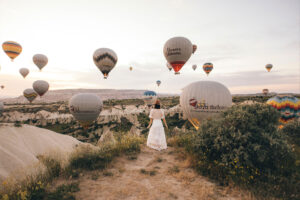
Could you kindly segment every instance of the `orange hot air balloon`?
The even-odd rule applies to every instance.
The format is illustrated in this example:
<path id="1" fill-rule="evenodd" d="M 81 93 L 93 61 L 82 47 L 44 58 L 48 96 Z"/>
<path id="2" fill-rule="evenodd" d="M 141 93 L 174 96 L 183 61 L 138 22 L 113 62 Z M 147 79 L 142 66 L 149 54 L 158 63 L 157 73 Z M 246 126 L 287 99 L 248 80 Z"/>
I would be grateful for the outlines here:
<path id="1" fill-rule="evenodd" d="M 208 77 L 209 73 L 213 70 L 213 64 L 211 63 L 206 63 L 203 65 L 203 69 L 207 75 Z"/>
<path id="2" fill-rule="evenodd" d="M 273 66 L 272 64 L 268 64 L 264 67 L 266 68 L 268 72 L 270 72 Z"/>
<path id="3" fill-rule="evenodd" d="M 12 61 L 22 52 L 22 46 L 16 42 L 12 41 L 7 41 L 2 44 L 2 47 L 4 51 L 7 55 L 7 56 L 11 58 L 11 62 Z"/>

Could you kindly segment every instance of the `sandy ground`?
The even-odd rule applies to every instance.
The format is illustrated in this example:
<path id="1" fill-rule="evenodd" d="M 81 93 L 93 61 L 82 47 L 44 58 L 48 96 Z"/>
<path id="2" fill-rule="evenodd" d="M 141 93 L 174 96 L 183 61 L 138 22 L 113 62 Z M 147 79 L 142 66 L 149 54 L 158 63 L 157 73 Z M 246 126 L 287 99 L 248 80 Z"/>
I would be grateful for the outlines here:
<path id="1" fill-rule="evenodd" d="M 125 156 L 115 159 L 111 165 L 104 172 L 96 171 L 90 172 L 85 174 L 79 178 L 80 191 L 76 195 L 76 199 L 93 200 L 108 200 L 123 199 L 128 200 L 143 199 L 147 200 L 176 199 L 223 199 L 252 199 L 249 194 L 227 187 L 220 187 L 210 181 L 206 178 L 199 175 L 192 169 L 188 167 L 189 163 L 182 153 L 176 151 L 176 149 L 169 147 L 167 150 L 160 152 L 144 147 L 136 160 L 130 160 Z M 154 171 L 155 174 L 150 175 L 149 171 Z M 141 172 L 142 169 L 146 170 L 146 174 Z"/>

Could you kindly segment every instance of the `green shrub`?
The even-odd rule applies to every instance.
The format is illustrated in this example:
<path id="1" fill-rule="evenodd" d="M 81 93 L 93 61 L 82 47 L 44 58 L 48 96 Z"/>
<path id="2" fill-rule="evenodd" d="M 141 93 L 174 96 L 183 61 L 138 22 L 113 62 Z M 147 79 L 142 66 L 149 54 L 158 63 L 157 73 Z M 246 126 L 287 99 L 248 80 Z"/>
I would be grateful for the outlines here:
<path id="1" fill-rule="evenodd" d="M 284 126 L 281 131 L 282 131 L 282 133 L 288 136 L 290 140 L 290 142 L 293 144 L 297 144 L 295 145 L 300 146 L 300 122 L 296 120 L 293 120 L 291 121 Z"/>
<path id="2" fill-rule="evenodd" d="M 196 160 L 196 167 L 201 173 L 219 181 L 222 185 L 232 181 L 246 187 L 251 188 L 260 193 L 265 192 L 277 196 L 287 198 L 293 198 L 298 195 L 297 190 L 299 180 L 297 184 L 297 174 L 295 171 L 295 158 L 291 147 L 288 143 L 286 138 L 278 129 L 278 121 L 280 114 L 273 108 L 267 105 L 261 104 L 234 106 L 223 113 L 221 118 L 217 119 L 209 120 L 203 123 L 199 130 L 191 140 L 185 144 L 186 148 L 193 154 Z"/>

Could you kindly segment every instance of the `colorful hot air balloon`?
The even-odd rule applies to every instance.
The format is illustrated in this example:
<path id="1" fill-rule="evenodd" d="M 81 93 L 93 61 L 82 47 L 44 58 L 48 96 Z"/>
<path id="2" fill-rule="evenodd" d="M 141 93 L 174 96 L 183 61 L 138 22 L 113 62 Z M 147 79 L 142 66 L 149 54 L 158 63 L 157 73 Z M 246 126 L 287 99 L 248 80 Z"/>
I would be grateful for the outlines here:
<path id="1" fill-rule="evenodd" d="M 159 87 L 161 83 L 161 81 L 159 80 L 157 80 L 156 83 Z"/>
<path id="2" fill-rule="evenodd" d="M 33 60 L 34 64 L 40 69 L 41 72 L 42 68 L 43 68 L 47 65 L 48 61 L 48 60 L 47 56 L 46 56 L 42 54 L 36 54 L 33 56 Z"/>
<path id="3" fill-rule="evenodd" d="M 20 73 L 23 77 L 24 79 L 29 73 L 29 69 L 25 68 L 20 68 L 19 71 Z"/>
<path id="4" fill-rule="evenodd" d="M 4 103 L 2 102 L 0 102 L 0 115 L 4 110 Z"/>
<path id="5" fill-rule="evenodd" d="M 213 70 L 213 64 L 211 63 L 206 63 L 203 65 L 203 69 L 207 75 L 208 77 L 209 73 Z"/>
<path id="6" fill-rule="evenodd" d="M 90 124 L 97 119 L 101 111 L 102 111 L 103 105 L 102 101 L 97 95 L 88 93 L 82 93 L 74 95 L 70 100 L 69 103 L 69 108 L 70 112 L 74 117 L 86 130 Z"/>
<path id="7" fill-rule="evenodd" d="M 266 68 L 268 72 L 270 72 L 273 66 L 272 64 L 268 64 L 264 67 Z"/>
<path id="8" fill-rule="evenodd" d="M 192 53 L 194 54 L 195 53 L 197 49 L 197 45 L 193 44 L 192 46 L 193 48 Z"/>
<path id="9" fill-rule="evenodd" d="M 262 91 L 264 95 L 267 95 L 269 92 L 269 90 L 267 89 L 263 89 Z"/>
<path id="10" fill-rule="evenodd" d="M 167 61 L 166 65 L 170 72 L 172 69 L 172 67 Z"/>
<path id="11" fill-rule="evenodd" d="M 95 64 L 98 68 L 103 74 L 104 75 L 104 79 L 107 79 L 109 72 L 113 69 L 116 64 L 118 59 L 116 53 L 112 50 L 108 48 L 100 48 L 96 50 L 93 55 L 93 59 Z"/>
<path id="12" fill-rule="evenodd" d="M 38 80 L 33 83 L 33 88 L 36 93 L 40 96 L 42 96 L 48 91 L 49 87 L 49 86 L 48 82 L 47 82 L 43 80 Z"/>
<path id="13" fill-rule="evenodd" d="M 129 69 L 131 72 L 133 69 L 133 67 L 131 65 Z"/>
<path id="14" fill-rule="evenodd" d="M 194 64 L 192 67 L 194 71 L 197 69 L 197 65 Z"/>
<path id="15" fill-rule="evenodd" d="M 32 88 L 27 88 L 29 89 L 25 89 L 23 92 L 24 97 L 31 103 L 33 102 L 31 101 L 34 101 L 38 95 Z"/>
<path id="16" fill-rule="evenodd" d="M 157 94 L 153 91 L 145 91 L 143 95 L 143 98 L 142 98 L 147 106 L 150 107 L 154 104 L 157 98 Z"/>
<path id="17" fill-rule="evenodd" d="M 4 51 L 7 55 L 7 56 L 11 58 L 11 62 L 12 61 L 22 52 L 22 46 L 16 42 L 12 41 L 7 41 L 2 44 L 2 47 Z"/>
<path id="18" fill-rule="evenodd" d="M 198 130 L 201 121 L 210 117 L 213 117 L 223 111 L 227 108 L 231 106 L 232 102 L 232 97 L 227 87 L 220 83 L 212 81 L 199 81 L 190 84 L 184 88 L 181 94 L 180 99 L 180 104 L 182 108 L 184 115 L 191 123 Z"/>
<path id="19" fill-rule="evenodd" d="M 280 95 L 273 97 L 268 100 L 267 103 L 268 104 L 277 109 L 281 114 L 281 116 L 280 121 L 284 123 L 285 123 L 296 118 L 299 118 L 300 116 L 300 100 L 297 98 L 293 96 L 289 95 Z"/>
<path id="20" fill-rule="evenodd" d="M 163 50 L 164 54 L 164 55 L 168 63 L 170 63 L 173 68 L 175 72 L 175 74 L 180 74 L 179 72 L 183 66 L 189 59 L 191 56 L 193 50 L 192 43 L 187 38 L 181 37 L 175 37 L 170 39 L 165 43 Z"/>

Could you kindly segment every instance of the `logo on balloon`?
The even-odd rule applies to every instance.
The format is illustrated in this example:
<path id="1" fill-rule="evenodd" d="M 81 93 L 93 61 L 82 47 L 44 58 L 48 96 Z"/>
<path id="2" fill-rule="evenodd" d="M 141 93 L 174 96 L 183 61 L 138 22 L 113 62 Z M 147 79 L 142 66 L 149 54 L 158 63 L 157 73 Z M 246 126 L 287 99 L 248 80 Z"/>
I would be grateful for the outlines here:
<path id="1" fill-rule="evenodd" d="M 202 100 L 198 102 L 195 98 L 193 98 L 189 100 L 189 105 L 193 107 L 195 111 L 200 112 L 220 112 L 226 108 L 226 106 L 214 105 L 208 105 L 203 98 Z"/>
<path id="2" fill-rule="evenodd" d="M 167 48 L 167 56 L 177 55 L 181 55 L 181 48 L 176 48 L 170 49 L 172 48 Z"/>

